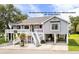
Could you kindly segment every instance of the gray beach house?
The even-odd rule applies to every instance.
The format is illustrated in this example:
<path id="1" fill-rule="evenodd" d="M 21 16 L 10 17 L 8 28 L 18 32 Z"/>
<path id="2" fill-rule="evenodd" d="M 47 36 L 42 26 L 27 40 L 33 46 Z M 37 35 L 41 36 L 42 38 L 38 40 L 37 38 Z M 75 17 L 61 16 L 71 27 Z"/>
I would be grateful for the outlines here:
<path id="1" fill-rule="evenodd" d="M 5 41 L 6 39 L 10 40 L 15 41 L 13 40 L 17 41 L 19 39 L 14 39 L 14 35 L 12 34 L 17 33 L 26 33 L 24 34 L 28 35 L 27 42 L 30 43 L 34 43 L 35 45 L 40 44 L 40 46 L 43 42 L 44 44 L 50 42 L 48 43 L 52 43 L 55 44 L 64 42 L 64 43 L 68 44 L 68 25 L 69 23 L 65 20 L 55 16 L 46 16 L 44 17 L 32 17 L 24 20 L 20 22 L 10 24 L 10 29 L 6 29 L 5 32 Z M 10 39 L 8 34 L 10 33 L 11 38 Z"/>

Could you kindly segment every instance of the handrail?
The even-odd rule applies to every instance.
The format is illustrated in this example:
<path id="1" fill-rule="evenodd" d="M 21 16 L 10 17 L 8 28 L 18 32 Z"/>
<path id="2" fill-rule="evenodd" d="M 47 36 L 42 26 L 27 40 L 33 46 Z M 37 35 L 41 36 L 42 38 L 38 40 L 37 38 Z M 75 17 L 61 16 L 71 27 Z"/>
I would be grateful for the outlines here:
<path id="1" fill-rule="evenodd" d="M 27 29 L 6 29 L 5 32 L 8 33 L 20 32 L 29 32 L 31 30 Z"/>
<path id="2" fill-rule="evenodd" d="M 34 29 L 34 31 L 39 32 L 43 32 L 43 29 Z"/>

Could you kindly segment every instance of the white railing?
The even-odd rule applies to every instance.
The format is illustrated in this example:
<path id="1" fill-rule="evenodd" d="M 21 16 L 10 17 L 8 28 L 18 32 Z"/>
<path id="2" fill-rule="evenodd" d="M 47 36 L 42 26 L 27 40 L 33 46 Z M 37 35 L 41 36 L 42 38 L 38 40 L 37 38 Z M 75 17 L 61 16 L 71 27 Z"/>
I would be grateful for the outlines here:
<path id="1" fill-rule="evenodd" d="M 43 32 L 43 29 L 34 29 L 34 31 L 39 32 Z"/>
<path id="2" fill-rule="evenodd" d="M 33 32 L 28 29 L 7 29 L 6 28 L 5 33 L 22 33 L 29 32 Z M 42 33 L 44 31 L 41 29 L 34 29 L 34 32 Z"/>
<path id="3" fill-rule="evenodd" d="M 6 29 L 5 32 L 8 33 L 12 33 L 19 32 L 17 33 L 26 32 L 30 32 L 30 30 L 28 29 Z"/>

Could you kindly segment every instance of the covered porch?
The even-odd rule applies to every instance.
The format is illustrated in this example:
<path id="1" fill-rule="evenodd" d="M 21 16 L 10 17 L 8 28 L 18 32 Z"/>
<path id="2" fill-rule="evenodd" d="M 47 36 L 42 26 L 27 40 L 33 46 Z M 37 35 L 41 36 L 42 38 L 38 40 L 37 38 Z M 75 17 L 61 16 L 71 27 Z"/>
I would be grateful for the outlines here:
<path id="1" fill-rule="evenodd" d="M 12 45 L 16 45 L 17 42 L 21 43 L 20 42 L 20 34 L 24 33 L 26 35 L 25 42 L 26 43 L 30 44 L 34 44 L 35 46 L 41 43 L 42 42 L 40 42 L 43 37 L 43 32 L 38 32 L 40 31 L 36 32 L 29 31 L 29 28 L 28 30 L 26 29 L 6 29 L 5 32 L 5 41 L 8 40 L 8 42 L 12 44 Z"/>

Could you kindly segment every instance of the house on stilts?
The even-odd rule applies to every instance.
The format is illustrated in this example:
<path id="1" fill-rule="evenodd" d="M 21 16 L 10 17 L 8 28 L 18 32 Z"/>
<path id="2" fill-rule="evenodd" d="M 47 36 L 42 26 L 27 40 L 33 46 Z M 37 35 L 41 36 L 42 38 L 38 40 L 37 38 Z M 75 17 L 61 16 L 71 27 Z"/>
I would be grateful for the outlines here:
<path id="1" fill-rule="evenodd" d="M 5 40 L 11 41 L 9 40 L 13 41 L 14 41 L 14 40 L 18 42 L 17 40 L 19 40 L 14 38 L 14 34 L 17 33 L 17 34 L 20 33 L 18 34 L 25 33 L 27 36 L 28 34 L 27 42 L 30 43 L 34 43 L 36 46 L 36 44 L 40 44 L 41 45 L 43 41 L 44 44 L 48 42 L 51 43 L 56 44 L 60 42 L 60 43 L 64 42 L 64 43 L 68 44 L 68 25 L 69 23 L 65 20 L 55 16 L 47 16 L 43 17 L 33 17 L 26 19 L 22 21 L 18 21 L 20 22 L 10 24 L 11 29 L 10 27 L 10 29 L 6 29 L 5 32 Z M 12 37 L 9 37 L 9 33 L 10 35 Z"/>

